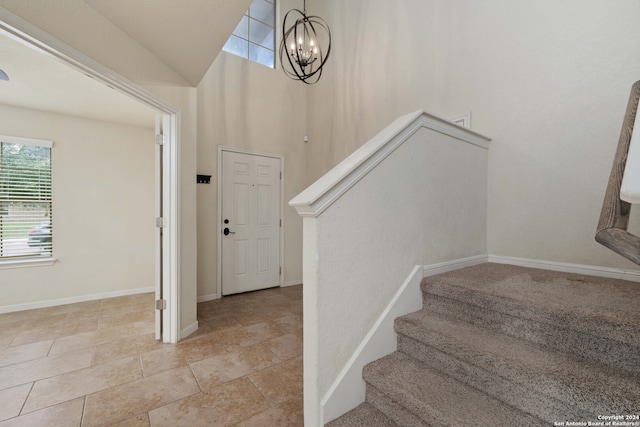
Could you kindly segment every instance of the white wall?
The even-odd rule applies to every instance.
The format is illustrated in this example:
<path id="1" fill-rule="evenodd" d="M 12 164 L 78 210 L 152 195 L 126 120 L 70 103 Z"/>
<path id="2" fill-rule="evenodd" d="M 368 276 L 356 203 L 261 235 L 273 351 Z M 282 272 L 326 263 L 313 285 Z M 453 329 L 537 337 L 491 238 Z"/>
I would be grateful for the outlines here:
<path id="1" fill-rule="evenodd" d="M 142 289 L 153 290 L 154 284 L 154 129 L 96 121 L 69 116 L 0 105 L 0 128 L 7 135 L 53 140 L 52 165 L 54 256 L 57 260 L 54 265 L 0 270 L 0 300 L 3 307 L 66 298 L 79 298 L 97 294 L 130 292 Z"/>
<path id="2" fill-rule="evenodd" d="M 305 400 L 305 425 L 320 425 L 324 422 L 320 404 L 339 374 L 414 267 L 486 254 L 486 207 L 487 149 L 431 129 L 421 128 L 319 215 L 304 218 L 304 274 L 305 296 L 304 300 Z M 333 174 L 348 168 L 344 163 L 327 174 Z M 298 197 L 303 201 L 307 192 Z"/>
<path id="3" fill-rule="evenodd" d="M 311 13 L 320 15 L 330 25 L 333 41 L 331 53 L 320 82 L 309 88 L 308 118 L 310 143 L 308 160 L 309 184 L 315 180 L 401 115 L 422 109 L 436 113 L 440 110 L 434 100 L 438 83 L 434 78 L 438 63 L 437 48 L 437 29 L 439 24 L 434 0 L 405 0 L 399 1 L 377 0 L 326 0 L 322 2 L 307 2 Z"/>
<path id="4" fill-rule="evenodd" d="M 0 6 L 35 25 L 63 42 L 130 80 L 142 86 L 180 111 L 179 177 L 180 181 L 179 219 L 180 237 L 179 279 L 180 329 L 187 329 L 196 323 L 197 271 L 196 194 L 196 90 L 182 77 L 88 5 L 82 0 L 58 0 L 54 2 L 47 0 L 0 0 Z"/>
<path id="5" fill-rule="evenodd" d="M 633 0 L 608 1 L 602 0 L 533 1 L 489 0 L 480 2 L 469 0 L 449 0 L 388 2 L 381 0 L 325 1 L 320 13 L 331 26 L 335 46 L 322 81 L 309 91 L 310 177 L 315 179 L 398 115 L 421 107 L 444 117 L 471 110 L 473 128 L 493 138 L 490 152 L 488 249 L 490 254 L 626 269 L 639 268 L 595 242 L 595 231 L 631 85 L 640 77 L 640 27 L 636 22 L 640 12 L 640 2 Z M 640 233 L 640 213 L 633 213 L 629 231 Z"/>
<path id="6" fill-rule="evenodd" d="M 280 68 L 272 69 L 225 52 L 221 52 L 198 86 L 198 148 L 197 163 L 198 173 L 212 175 L 211 185 L 198 185 L 198 296 L 202 299 L 210 299 L 216 295 L 218 282 L 217 259 L 218 220 L 217 215 L 217 150 L 219 145 L 284 156 L 284 243 L 284 263 L 283 267 L 284 283 L 289 285 L 302 283 L 302 220 L 287 203 L 307 186 L 307 145 L 303 141 L 306 129 L 307 88 L 304 84 L 286 77 Z M 288 6 L 283 1 L 280 8 L 284 9 Z"/>
<path id="7" fill-rule="evenodd" d="M 594 236 L 631 85 L 640 78 L 640 26 L 636 23 L 640 12 L 640 2 L 633 0 L 587 0 L 516 2 L 505 0 L 441 2 L 443 25 L 441 52 L 446 64 L 439 77 L 443 110 L 447 115 L 466 110 L 472 110 L 474 128 L 492 136 L 489 182 L 489 250 L 490 254 L 638 270 L 635 265 L 595 242 Z M 631 227 L 639 231 L 640 216 L 636 215 Z"/>

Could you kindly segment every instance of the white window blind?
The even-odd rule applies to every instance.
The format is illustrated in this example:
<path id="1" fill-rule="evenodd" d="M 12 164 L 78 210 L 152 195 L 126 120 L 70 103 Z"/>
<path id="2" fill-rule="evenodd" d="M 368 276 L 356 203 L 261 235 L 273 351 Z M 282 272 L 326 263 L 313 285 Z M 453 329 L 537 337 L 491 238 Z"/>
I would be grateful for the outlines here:
<path id="1" fill-rule="evenodd" d="M 44 256 L 51 256 L 53 239 L 51 175 L 51 141 L 40 140 L 0 135 L 0 260 L 5 260 Z"/>

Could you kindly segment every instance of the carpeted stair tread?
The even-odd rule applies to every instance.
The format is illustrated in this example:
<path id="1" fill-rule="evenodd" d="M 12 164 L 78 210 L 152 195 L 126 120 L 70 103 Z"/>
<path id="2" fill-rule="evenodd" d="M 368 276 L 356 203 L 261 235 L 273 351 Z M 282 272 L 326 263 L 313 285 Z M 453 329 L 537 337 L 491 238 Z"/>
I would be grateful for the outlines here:
<path id="1" fill-rule="evenodd" d="M 500 426 L 515 425 L 539 426 L 548 425 L 540 420 L 498 401 L 479 391 L 467 386 L 456 380 L 433 369 L 403 353 L 396 352 L 369 364 L 363 369 L 363 377 L 368 384 L 385 395 L 399 407 L 399 411 L 409 411 L 426 424 L 435 426 L 456 425 Z M 384 413 L 390 418 L 394 419 L 387 408 Z"/>
<path id="2" fill-rule="evenodd" d="M 569 411 L 575 416 L 596 415 L 606 413 L 631 413 L 640 408 L 640 382 L 626 374 L 560 353 L 549 351 L 541 347 L 458 320 L 421 310 L 395 319 L 395 328 L 399 336 L 399 350 L 407 352 L 411 356 L 472 386 L 480 389 L 515 406 L 525 403 L 529 408 L 528 412 L 537 415 L 548 414 L 547 421 L 552 422 Z M 411 338 L 415 343 L 404 340 L 403 337 Z M 494 389 L 491 383 L 499 386 Z"/>
<path id="3" fill-rule="evenodd" d="M 460 300 L 489 309 L 553 324 L 563 324 L 568 327 L 601 336 L 612 337 L 621 342 L 640 346 L 640 311 L 636 308 L 640 297 L 640 283 L 622 280 L 565 273 L 501 264 L 487 263 L 433 276 L 424 279 L 422 285 L 423 292 Z"/>
<path id="4" fill-rule="evenodd" d="M 423 279 L 422 284 L 424 309 L 456 318 L 515 337 L 527 340 L 540 345 L 625 371 L 640 379 L 640 310 L 633 310 L 633 301 L 640 301 L 640 283 L 531 269 L 498 264 L 484 264 Z M 585 304 L 582 309 L 574 309 L 571 305 L 564 309 L 558 308 L 558 301 L 573 300 L 572 304 Z M 596 289 L 602 280 L 602 290 Z"/>
<path id="5" fill-rule="evenodd" d="M 328 427 L 397 427 L 397 424 L 389 419 L 380 411 L 372 405 L 365 402 L 337 419 L 325 424 Z"/>

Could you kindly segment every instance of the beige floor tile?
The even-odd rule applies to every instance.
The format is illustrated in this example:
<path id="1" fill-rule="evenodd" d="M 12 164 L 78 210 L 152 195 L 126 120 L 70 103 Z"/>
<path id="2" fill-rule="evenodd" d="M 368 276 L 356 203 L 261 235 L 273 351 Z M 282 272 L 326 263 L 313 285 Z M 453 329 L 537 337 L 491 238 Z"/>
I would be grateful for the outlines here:
<path id="1" fill-rule="evenodd" d="M 84 402 L 84 398 L 79 398 L 74 400 L 50 407 L 18 417 L 10 419 L 0 423 L 0 427 L 47 427 L 51 426 L 60 427 L 76 427 L 80 426 L 82 415 Z"/>
<path id="2" fill-rule="evenodd" d="M 5 348 L 0 348 L 0 367 L 12 364 L 46 357 L 54 340 L 48 340 L 19 346 L 13 346 Z"/>
<path id="3" fill-rule="evenodd" d="M 235 316 L 240 323 L 244 326 L 248 326 L 263 322 L 269 321 L 282 315 L 282 309 L 275 307 L 266 307 L 268 308 L 263 308 L 253 311 L 242 313 L 237 313 Z"/>
<path id="4" fill-rule="evenodd" d="M 237 427 L 264 427 L 268 426 L 281 427 L 301 427 L 304 425 L 303 406 L 303 397 L 301 395 L 297 397 L 271 408 L 237 424 Z"/>
<path id="5" fill-rule="evenodd" d="M 302 357 L 298 357 L 281 363 L 254 373 L 248 376 L 251 380 L 273 406 L 291 399 L 303 392 L 303 364 Z"/>
<path id="6" fill-rule="evenodd" d="M 86 401 L 82 427 L 109 425 L 126 420 L 144 412 L 151 410 L 183 398 L 201 392 L 189 367 L 181 367 L 115 387 L 86 396 Z"/>
<path id="7" fill-rule="evenodd" d="M 102 300 L 96 300 L 94 301 L 89 301 L 56 306 L 33 310 L 29 310 L 30 314 L 40 317 L 44 315 L 70 314 L 77 313 L 97 313 L 102 305 Z"/>
<path id="8" fill-rule="evenodd" d="M 262 412 L 269 408 L 269 404 L 248 379 L 244 378 L 223 385 L 208 392 L 198 394 L 174 403 L 170 404 L 149 412 L 149 418 L 153 427 L 174 427 L 183 426 L 188 427 L 231 426 L 258 413 Z"/>
<path id="9" fill-rule="evenodd" d="M 26 413 L 106 389 L 115 386 L 139 379 L 143 376 L 138 357 L 130 357 L 112 362 L 83 369 L 35 382 L 22 412 Z"/>
<path id="10" fill-rule="evenodd" d="M 14 330 L 10 330 L 4 329 L 5 330 L 0 330 L 0 348 L 3 348 L 9 346 L 17 334 L 17 333 L 19 333 Z M 0 325 L 0 329 L 2 328 Z"/>
<path id="11" fill-rule="evenodd" d="M 150 427 L 150 423 L 148 413 L 144 413 L 139 415 L 125 420 L 112 425 L 111 427 Z"/>
<path id="12" fill-rule="evenodd" d="M 199 339 L 175 344 L 165 344 L 160 348 L 140 355 L 143 368 L 144 376 L 148 376 L 177 367 L 186 365 L 217 355 L 227 353 L 227 351 L 223 344 L 216 337 L 210 336 L 206 336 Z"/>
<path id="13" fill-rule="evenodd" d="M 260 344 L 244 347 L 232 352 L 216 356 L 191 364 L 191 368 L 202 390 L 207 391 L 221 384 L 267 367 L 279 362 L 279 359 L 269 350 Z"/>
<path id="14" fill-rule="evenodd" d="M 262 343 L 273 352 L 279 359 L 284 360 L 292 359 L 292 358 L 300 356 L 303 354 L 303 336 L 302 331 L 284 335 L 264 342 Z"/>
<path id="15" fill-rule="evenodd" d="M 145 306 L 146 310 L 137 310 L 116 314 L 108 313 L 99 317 L 98 324 L 98 329 L 108 328 L 109 327 L 133 323 L 140 322 L 155 322 L 155 314 L 152 306 Z"/>
<path id="16" fill-rule="evenodd" d="M 218 336 L 221 340 L 227 349 L 232 350 L 262 342 L 286 334 L 300 330 L 302 327 L 301 321 L 294 316 L 284 316 L 286 317 L 277 318 L 240 328 L 231 328 L 221 331 Z"/>
<path id="17" fill-rule="evenodd" d="M 90 366 L 93 355 L 93 349 L 86 349 L 58 356 L 50 356 L 43 359 L 39 359 L 5 366 L 0 368 L 0 389 L 3 389 L 55 376 L 76 370 L 85 368 Z"/>
<path id="18" fill-rule="evenodd" d="M 3 390 L 0 390 L 0 421 L 18 416 L 31 389 L 33 383 L 28 383 L 23 385 Z"/>
<path id="19" fill-rule="evenodd" d="M 161 348 L 164 345 L 159 341 L 155 339 L 155 333 L 147 333 L 149 334 L 138 335 L 121 338 L 114 341 L 96 346 L 93 362 L 94 365 L 100 364 L 130 356 L 136 355 Z"/>
<path id="20" fill-rule="evenodd" d="M 84 316 L 80 319 L 68 319 L 66 313 L 63 320 L 58 319 L 49 324 L 42 324 L 31 326 L 28 328 L 24 328 L 18 333 L 10 346 L 16 346 L 43 341 L 96 330 L 98 323 L 98 316 L 86 317 Z"/>
<path id="21" fill-rule="evenodd" d="M 106 312 L 116 310 L 122 307 L 129 306 L 142 305 L 147 304 L 153 307 L 154 297 L 154 293 L 145 293 L 141 294 L 135 294 L 131 295 L 112 298 L 109 298 L 102 300 L 101 311 Z"/>
<path id="22" fill-rule="evenodd" d="M 199 320 L 199 325 L 198 330 L 187 338 L 187 340 L 195 339 L 201 336 L 230 329 L 243 327 L 233 316 L 223 316 L 221 317 L 210 318 L 202 321 Z"/>
<path id="23" fill-rule="evenodd" d="M 63 337 L 56 339 L 50 351 L 50 355 L 65 353 L 71 351 L 99 345 L 112 342 L 123 337 L 127 337 L 145 334 L 150 332 L 150 325 L 144 321 L 131 324 L 118 326 Z"/>

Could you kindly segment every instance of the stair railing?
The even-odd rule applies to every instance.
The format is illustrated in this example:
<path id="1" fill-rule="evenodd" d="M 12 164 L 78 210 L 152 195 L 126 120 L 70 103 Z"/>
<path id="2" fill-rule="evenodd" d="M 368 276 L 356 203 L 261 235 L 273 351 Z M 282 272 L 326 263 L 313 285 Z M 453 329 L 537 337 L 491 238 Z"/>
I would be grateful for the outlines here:
<path id="1" fill-rule="evenodd" d="M 631 204 L 621 199 L 620 194 L 621 186 L 627 161 L 628 154 L 640 97 L 640 81 L 637 81 L 632 87 L 619 140 L 603 204 L 595 237 L 596 241 L 640 266 L 640 237 L 634 235 L 627 231 L 631 207 Z"/>

